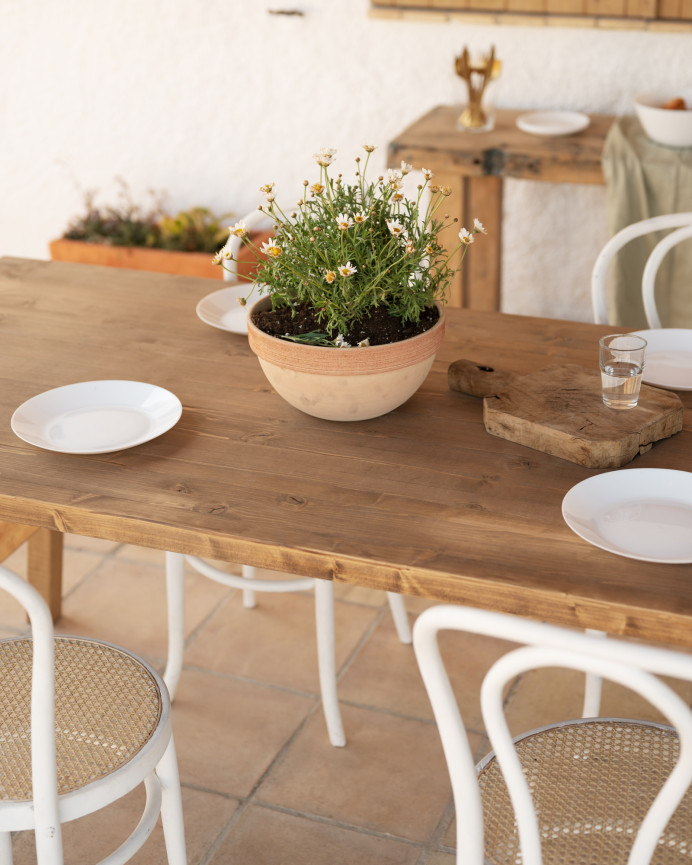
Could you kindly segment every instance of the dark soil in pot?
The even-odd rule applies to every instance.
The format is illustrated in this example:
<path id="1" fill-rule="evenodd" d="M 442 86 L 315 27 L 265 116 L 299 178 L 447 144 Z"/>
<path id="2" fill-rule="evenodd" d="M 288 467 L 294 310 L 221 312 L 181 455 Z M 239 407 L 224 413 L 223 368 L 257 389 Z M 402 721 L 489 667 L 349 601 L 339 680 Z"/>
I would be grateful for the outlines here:
<path id="1" fill-rule="evenodd" d="M 401 319 L 391 316 L 384 307 L 375 307 L 356 325 L 342 337 L 353 346 L 367 338 L 371 345 L 387 344 L 404 340 L 429 330 L 437 321 L 439 317 L 438 308 L 432 307 L 423 311 L 419 322 L 402 324 Z M 293 309 L 288 307 L 256 312 L 252 319 L 255 325 L 265 333 L 279 337 L 287 335 L 293 336 L 313 332 L 324 332 L 324 327 L 318 320 L 314 312 L 306 305 L 300 305 Z"/>

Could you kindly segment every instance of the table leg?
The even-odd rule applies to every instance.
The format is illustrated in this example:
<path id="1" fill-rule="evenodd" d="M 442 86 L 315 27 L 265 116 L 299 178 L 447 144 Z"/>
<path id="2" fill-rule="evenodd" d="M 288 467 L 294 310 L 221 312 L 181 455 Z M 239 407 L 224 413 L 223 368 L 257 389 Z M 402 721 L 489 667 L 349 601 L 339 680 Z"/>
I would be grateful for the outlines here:
<path id="1" fill-rule="evenodd" d="M 477 235 L 475 244 L 470 250 L 464 262 L 464 307 L 488 311 L 499 311 L 501 302 L 502 211 L 502 178 L 490 175 L 465 178 L 464 225 L 471 230 L 474 218 L 479 218 L 489 233 L 484 236 Z"/>
<path id="2" fill-rule="evenodd" d="M 501 275 L 502 178 L 491 175 L 468 177 L 442 174 L 435 172 L 434 183 L 452 188 L 448 208 L 445 212 L 458 217 L 458 223 L 446 232 L 445 244 L 449 249 L 454 247 L 458 232 L 462 226 L 471 230 L 474 218 L 478 218 L 486 227 L 489 235 L 475 238 L 478 245 L 472 248 L 465 259 L 462 271 L 457 273 L 450 285 L 447 297 L 449 306 L 495 311 L 500 310 Z"/>
<path id="3" fill-rule="evenodd" d="M 49 605 L 54 620 L 58 619 L 61 614 L 62 586 L 63 534 L 58 531 L 40 528 L 28 540 L 28 557 L 27 574 L 28 580 L 41 594 Z"/>

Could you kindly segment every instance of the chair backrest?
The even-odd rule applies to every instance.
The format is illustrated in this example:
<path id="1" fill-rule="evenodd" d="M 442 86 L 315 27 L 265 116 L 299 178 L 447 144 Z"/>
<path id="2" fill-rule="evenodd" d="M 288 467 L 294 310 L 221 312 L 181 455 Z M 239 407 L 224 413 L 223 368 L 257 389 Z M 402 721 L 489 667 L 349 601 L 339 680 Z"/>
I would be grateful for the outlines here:
<path id="1" fill-rule="evenodd" d="M 54 636 L 52 616 L 48 606 L 36 589 L 16 574 L 0 564 L 0 588 L 6 591 L 18 601 L 28 614 L 32 633 L 33 647 L 31 697 L 31 721 L 32 739 L 31 744 L 33 797 L 35 820 L 35 834 L 38 861 L 58 861 L 57 856 L 61 859 L 62 843 L 61 826 L 58 809 L 55 728 L 54 685 Z"/>
<path id="2" fill-rule="evenodd" d="M 435 606 L 421 613 L 414 626 L 413 637 L 415 652 L 439 730 L 452 785 L 457 815 L 464 814 L 463 830 L 457 833 L 457 863 L 467 865 L 481 865 L 484 861 L 483 810 L 475 766 L 460 712 L 438 645 L 438 633 L 443 630 L 460 630 L 474 634 L 491 636 L 521 644 L 504 655 L 488 670 L 481 688 L 481 709 L 486 731 L 504 777 L 515 814 L 523 863 L 541 865 L 540 836 L 530 790 L 521 767 L 502 708 L 507 684 L 522 673 L 543 667 L 566 667 L 614 681 L 640 694 L 664 715 L 680 736 L 680 756 L 641 824 L 628 861 L 632 865 L 648 864 L 661 834 L 692 781 L 692 711 L 675 692 L 656 677 L 662 675 L 692 681 L 692 655 L 577 632 L 508 615 L 459 606 Z"/>
<path id="3" fill-rule="evenodd" d="M 233 257 L 224 264 L 223 276 L 225 281 L 236 281 L 238 268 L 237 261 L 242 242 L 241 238 L 232 233 L 226 246 Z M 241 219 L 245 222 L 246 227 L 249 231 L 257 229 L 268 229 L 274 225 L 273 220 L 262 211 L 255 209 Z"/>
<path id="4" fill-rule="evenodd" d="M 676 244 L 692 236 L 692 212 L 684 212 L 657 216 L 635 222 L 616 233 L 605 245 L 597 257 L 592 270 L 591 285 L 591 296 L 594 321 L 599 324 L 615 323 L 609 322 L 606 279 L 609 266 L 615 255 L 628 243 L 638 237 L 661 230 L 689 227 L 687 231 L 675 231 L 658 243 L 648 258 L 642 277 L 642 291 L 647 321 L 650 328 L 659 328 L 661 324 L 654 297 L 654 284 L 657 271 L 666 253 Z"/>

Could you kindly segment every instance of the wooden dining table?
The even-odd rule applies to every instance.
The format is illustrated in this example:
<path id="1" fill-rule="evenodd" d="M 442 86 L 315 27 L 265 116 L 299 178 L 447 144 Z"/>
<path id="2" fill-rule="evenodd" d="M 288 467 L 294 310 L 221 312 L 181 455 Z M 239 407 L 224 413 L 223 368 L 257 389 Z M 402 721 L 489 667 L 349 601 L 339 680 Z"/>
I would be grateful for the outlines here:
<path id="1" fill-rule="evenodd" d="M 270 388 L 244 336 L 211 327 L 196 317 L 196 303 L 219 286 L 203 279 L 7 257 L 0 260 L 0 520 L 251 565 L 443 601 L 505 611 L 563 624 L 680 645 L 692 645 L 692 564 L 658 564 L 616 555 L 584 542 L 565 524 L 560 507 L 569 488 L 599 472 L 487 433 L 483 421 L 482 400 L 448 388 L 448 365 L 461 358 L 523 374 L 558 362 L 596 367 L 598 338 L 608 327 L 469 309 L 448 309 L 446 339 L 422 388 L 401 407 L 381 418 L 353 423 L 322 421 L 293 409 Z M 70 454 L 42 449 L 20 439 L 10 427 L 13 410 L 31 397 L 60 385 L 106 379 L 147 382 L 169 389 L 182 400 L 182 417 L 171 429 L 146 443 L 104 454 Z M 683 391 L 684 430 L 658 443 L 623 468 L 652 467 L 692 471 L 692 393 Z"/>

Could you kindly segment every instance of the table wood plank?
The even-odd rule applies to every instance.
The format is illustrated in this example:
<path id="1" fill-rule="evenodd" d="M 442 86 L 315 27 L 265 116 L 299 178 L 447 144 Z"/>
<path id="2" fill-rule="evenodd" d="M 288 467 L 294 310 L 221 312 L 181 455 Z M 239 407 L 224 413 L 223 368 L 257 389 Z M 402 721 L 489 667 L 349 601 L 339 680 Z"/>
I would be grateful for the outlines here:
<path id="1" fill-rule="evenodd" d="M 244 337 L 210 328 L 197 319 L 194 306 L 210 290 L 204 280 L 71 264 L 0 258 L 0 519 L 151 547 L 207 556 L 372 587 L 529 615 L 540 619 L 689 645 L 692 621 L 692 565 L 657 565 L 618 557 L 587 544 L 568 529 L 560 514 L 563 494 L 594 471 L 487 434 L 482 423 L 482 400 L 448 390 L 447 366 L 461 356 L 521 374 L 555 363 L 597 364 L 597 339 L 608 327 L 471 310 L 449 310 L 446 340 L 422 389 L 401 408 L 381 418 L 355 423 L 326 422 L 297 412 L 271 390 Z M 46 452 L 20 441 L 9 428 L 11 414 L 24 400 L 51 387 L 100 378 L 144 380 L 173 390 L 183 402 L 183 417 L 173 429 L 149 443 L 111 454 L 79 456 Z M 686 409 L 683 431 L 635 459 L 630 465 L 692 470 L 692 393 L 682 393 Z"/>

